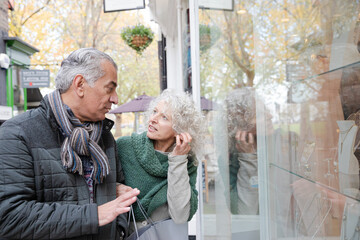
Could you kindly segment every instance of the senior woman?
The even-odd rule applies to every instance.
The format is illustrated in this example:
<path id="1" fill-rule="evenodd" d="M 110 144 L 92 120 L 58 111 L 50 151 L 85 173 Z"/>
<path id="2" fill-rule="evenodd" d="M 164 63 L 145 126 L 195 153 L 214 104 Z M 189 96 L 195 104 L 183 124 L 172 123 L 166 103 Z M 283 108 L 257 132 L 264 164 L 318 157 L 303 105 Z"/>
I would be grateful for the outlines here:
<path id="1" fill-rule="evenodd" d="M 195 187 L 198 161 L 196 156 L 201 157 L 201 151 L 202 141 L 205 131 L 203 117 L 200 111 L 196 109 L 192 100 L 188 94 L 167 89 L 163 91 L 161 95 L 151 102 L 146 114 L 147 120 L 147 131 L 140 134 L 134 133 L 130 136 L 125 136 L 117 139 L 117 150 L 119 159 L 122 165 L 125 177 L 125 185 L 138 188 L 140 191 L 138 198 L 141 204 L 152 221 L 157 221 L 170 218 L 177 224 L 184 223 L 191 220 L 197 209 L 198 202 L 197 197 L 198 193 Z M 140 228 L 147 224 L 138 206 L 134 206 L 134 210 L 137 227 Z"/>

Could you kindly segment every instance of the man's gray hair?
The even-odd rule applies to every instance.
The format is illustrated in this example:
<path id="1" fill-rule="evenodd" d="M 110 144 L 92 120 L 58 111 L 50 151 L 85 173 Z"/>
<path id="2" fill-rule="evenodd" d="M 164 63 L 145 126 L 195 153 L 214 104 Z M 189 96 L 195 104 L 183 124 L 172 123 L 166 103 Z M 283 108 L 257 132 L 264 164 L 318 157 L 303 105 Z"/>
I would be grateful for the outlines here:
<path id="1" fill-rule="evenodd" d="M 191 96 L 183 91 L 179 91 L 172 89 L 166 89 L 155 99 L 150 103 L 147 112 L 145 113 L 146 123 L 149 124 L 149 120 L 152 113 L 155 108 L 159 102 L 165 102 L 166 109 L 170 110 L 172 119 L 173 127 L 174 131 L 178 133 L 187 132 L 191 135 L 192 139 L 191 146 L 191 153 L 195 154 L 197 158 L 201 159 L 203 154 L 204 140 L 206 132 L 206 126 L 204 117 L 200 110 L 197 109 Z M 194 164 L 197 164 L 197 161 L 195 160 Z"/>
<path id="2" fill-rule="evenodd" d="M 76 75 L 82 75 L 90 86 L 94 86 L 95 82 L 100 78 L 105 75 L 105 73 L 102 67 L 102 63 L 106 61 L 110 62 L 114 66 L 117 72 L 117 66 L 113 59 L 109 55 L 94 48 L 81 48 L 73 52 L 61 63 L 61 67 L 57 75 L 55 80 L 56 84 L 56 89 L 59 89 L 61 93 L 66 92 L 71 85 Z"/>

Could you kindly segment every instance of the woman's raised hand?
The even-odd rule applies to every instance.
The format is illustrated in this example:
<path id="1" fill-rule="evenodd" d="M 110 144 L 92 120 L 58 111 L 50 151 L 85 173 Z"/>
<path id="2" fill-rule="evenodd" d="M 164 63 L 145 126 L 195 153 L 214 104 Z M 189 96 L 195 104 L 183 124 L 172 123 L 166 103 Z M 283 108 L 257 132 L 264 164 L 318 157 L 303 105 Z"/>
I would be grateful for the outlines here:
<path id="1" fill-rule="evenodd" d="M 187 155 L 191 148 L 191 144 L 192 138 L 190 134 L 186 132 L 185 132 L 177 135 L 176 136 L 176 145 L 172 153 L 170 153 L 174 156 L 179 155 Z"/>
<path id="2" fill-rule="evenodd" d="M 237 130 L 235 137 L 236 143 L 236 150 L 237 148 L 238 152 L 245 153 L 256 153 L 257 145 L 256 140 L 256 136 L 254 132 L 243 131 L 241 130 Z"/>

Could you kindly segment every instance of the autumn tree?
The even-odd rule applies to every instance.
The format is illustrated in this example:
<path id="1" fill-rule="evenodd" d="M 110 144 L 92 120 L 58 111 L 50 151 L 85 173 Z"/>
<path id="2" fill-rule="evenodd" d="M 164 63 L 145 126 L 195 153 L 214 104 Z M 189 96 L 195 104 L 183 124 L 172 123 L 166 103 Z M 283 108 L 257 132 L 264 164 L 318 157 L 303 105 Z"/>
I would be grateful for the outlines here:
<path id="1" fill-rule="evenodd" d="M 16 2 L 14 11 L 9 11 L 9 35 L 12 36 L 17 37 L 21 37 L 23 28 L 27 23 L 28 21 L 33 19 L 36 18 L 40 20 L 41 16 L 43 17 L 47 16 L 43 14 L 46 10 L 44 11 L 49 5 L 51 0 L 42 0 L 34 2 L 30 0 L 21 0 L 23 1 L 18 1 Z M 42 18 L 42 20 L 44 20 L 47 18 Z"/>
<path id="2" fill-rule="evenodd" d="M 134 25 L 138 23 L 143 23 L 147 25 L 143 16 L 144 10 L 139 10 L 104 13 L 102 0 L 58 1 L 40 1 L 20 0 L 16 2 L 16 9 L 12 13 L 10 20 L 12 28 L 10 35 L 19 37 L 39 49 L 39 53 L 34 54 L 31 62 L 32 68 L 43 69 L 49 69 L 51 72 L 51 88 L 54 89 L 54 78 L 61 62 L 68 54 L 76 49 L 86 47 L 94 47 L 109 54 L 115 61 L 118 65 L 118 85 L 119 105 L 123 104 L 145 92 L 149 95 L 155 96 L 160 92 L 159 85 L 157 51 L 156 39 L 144 52 L 142 56 L 138 56 L 135 52 L 125 44 L 121 38 L 120 33 L 125 26 Z"/>

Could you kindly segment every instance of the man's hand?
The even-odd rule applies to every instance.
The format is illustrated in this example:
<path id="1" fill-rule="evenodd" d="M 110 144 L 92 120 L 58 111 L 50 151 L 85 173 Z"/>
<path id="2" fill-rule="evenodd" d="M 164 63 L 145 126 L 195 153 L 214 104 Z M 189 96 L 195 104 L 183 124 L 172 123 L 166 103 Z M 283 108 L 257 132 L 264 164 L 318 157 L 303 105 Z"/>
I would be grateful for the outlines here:
<path id="1" fill-rule="evenodd" d="M 135 197 L 141 192 L 136 188 L 132 190 L 125 193 L 118 197 L 114 200 L 99 206 L 98 207 L 98 216 L 99 226 L 102 226 L 107 224 L 111 222 L 119 215 L 126 212 L 130 211 L 130 205 L 135 202 L 137 198 Z"/>

